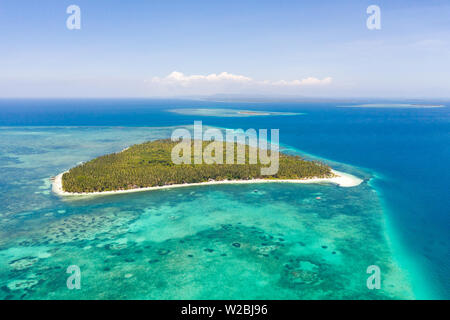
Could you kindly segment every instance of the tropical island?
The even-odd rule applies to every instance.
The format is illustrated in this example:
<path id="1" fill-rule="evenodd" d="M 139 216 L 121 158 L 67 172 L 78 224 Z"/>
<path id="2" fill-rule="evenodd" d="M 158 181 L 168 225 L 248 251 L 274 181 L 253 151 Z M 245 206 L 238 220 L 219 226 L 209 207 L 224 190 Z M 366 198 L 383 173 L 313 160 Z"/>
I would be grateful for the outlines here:
<path id="1" fill-rule="evenodd" d="M 245 163 L 241 164 L 210 164 L 174 164 L 171 158 L 171 153 L 177 143 L 167 139 L 147 142 L 131 146 L 119 152 L 105 155 L 81 164 L 55 177 L 53 183 L 53 192 L 62 195 L 72 195 L 144 191 L 145 190 L 206 184 L 233 183 L 282 182 L 310 183 L 325 182 L 334 183 L 343 186 L 353 186 L 362 183 L 360 179 L 331 169 L 328 165 L 317 161 L 309 161 L 298 156 L 279 153 L 279 171 L 273 175 L 261 175 L 261 168 L 265 166 L 258 160 L 256 164 L 252 164 L 249 160 L 251 148 L 258 150 L 258 148 L 245 145 Z M 207 146 L 211 141 L 202 141 L 203 146 Z M 233 147 L 237 148 L 239 144 L 235 143 Z M 265 151 L 270 153 L 270 149 Z"/>

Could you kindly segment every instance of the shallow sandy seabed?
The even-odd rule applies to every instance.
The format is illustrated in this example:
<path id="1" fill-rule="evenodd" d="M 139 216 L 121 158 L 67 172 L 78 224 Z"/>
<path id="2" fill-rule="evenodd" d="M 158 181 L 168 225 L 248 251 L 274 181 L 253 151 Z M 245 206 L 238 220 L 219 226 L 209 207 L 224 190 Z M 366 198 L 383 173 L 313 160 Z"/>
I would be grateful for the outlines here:
<path id="1" fill-rule="evenodd" d="M 406 272 L 399 268 L 391 252 L 386 231 L 383 212 L 376 192 L 367 182 L 348 189 L 330 183 L 243 183 L 238 186 L 224 183 L 196 188 L 167 188 L 163 191 L 133 193 L 111 197 L 61 197 L 41 191 L 52 191 L 47 178 L 70 167 L 77 163 L 125 148 L 130 142 L 137 143 L 169 137 L 172 129 L 126 128 L 7 128 L 0 131 L 0 143 L 8 158 L 0 158 L 0 179 L 6 184 L 0 185 L 0 204 L 0 299 L 376 299 L 414 298 Z M 366 268 L 371 265 L 380 266 L 383 284 L 380 290 L 368 290 Z M 71 265 L 78 265 L 82 271 L 81 290 L 68 290 L 66 268 Z M 334 165 L 345 172 L 355 172 L 366 180 L 371 177 L 349 167 Z"/>

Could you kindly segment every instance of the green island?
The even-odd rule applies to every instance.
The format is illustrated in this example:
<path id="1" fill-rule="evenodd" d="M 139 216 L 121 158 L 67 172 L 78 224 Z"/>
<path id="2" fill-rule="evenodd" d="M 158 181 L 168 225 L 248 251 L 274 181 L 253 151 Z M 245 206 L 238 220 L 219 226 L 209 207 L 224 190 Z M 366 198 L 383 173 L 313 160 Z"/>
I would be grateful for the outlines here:
<path id="1" fill-rule="evenodd" d="M 259 157 L 256 164 L 249 164 L 249 154 L 255 150 L 259 152 L 258 148 L 245 146 L 245 164 L 239 164 L 211 164 L 174 164 L 171 159 L 172 150 L 178 143 L 167 139 L 147 142 L 134 145 L 120 152 L 101 156 L 72 168 L 62 176 L 62 187 L 65 192 L 78 193 L 85 193 L 124 190 L 179 184 L 206 182 L 211 181 L 264 179 L 300 179 L 333 177 L 333 174 L 330 167 L 318 161 L 307 161 L 298 156 L 279 153 L 279 171 L 273 175 L 261 175 L 261 168 L 270 166 L 261 163 Z M 202 141 L 203 149 L 212 142 Z M 223 147 L 224 158 L 226 153 L 226 145 L 224 142 Z M 239 144 L 234 143 L 235 151 Z M 270 151 L 264 150 L 270 155 Z M 191 158 L 195 157 L 191 152 Z"/>

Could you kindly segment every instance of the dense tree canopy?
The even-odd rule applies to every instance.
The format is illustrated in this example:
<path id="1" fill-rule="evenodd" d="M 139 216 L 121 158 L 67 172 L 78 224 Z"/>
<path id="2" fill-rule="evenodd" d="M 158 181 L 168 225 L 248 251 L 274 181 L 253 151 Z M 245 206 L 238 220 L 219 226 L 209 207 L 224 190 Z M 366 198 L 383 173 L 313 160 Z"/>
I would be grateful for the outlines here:
<path id="1" fill-rule="evenodd" d="M 63 190 L 69 192 L 91 192 L 119 190 L 176 184 L 204 182 L 214 180 L 245 180 L 261 178 L 268 179 L 297 179 L 317 177 L 332 177 L 331 168 L 324 164 L 316 161 L 307 161 L 297 156 L 288 155 L 279 153 L 279 169 L 277 173 L 271 176 L 261 175 L 261 168 L 270 166 L 259 163 L 259 156 L 256 164 L 249 164 L 249 154 L 251 147 L 245 145 L 245 164 L 192 164 L 174 164 L 171 159 L 172 148 L 178 143 L 170 140 L 157 140 L 131 146 L 122 152 L 104 155 L 70 169 L 62 178 Z M 203 149 L 212 142 L 203 141 Z M 224 160 L 226 152 L 224 143 L 223 150 Z M 238 145 L 234 143 L 235 151 Z M 194 155 L 192 151 L 192 159 Z"/>

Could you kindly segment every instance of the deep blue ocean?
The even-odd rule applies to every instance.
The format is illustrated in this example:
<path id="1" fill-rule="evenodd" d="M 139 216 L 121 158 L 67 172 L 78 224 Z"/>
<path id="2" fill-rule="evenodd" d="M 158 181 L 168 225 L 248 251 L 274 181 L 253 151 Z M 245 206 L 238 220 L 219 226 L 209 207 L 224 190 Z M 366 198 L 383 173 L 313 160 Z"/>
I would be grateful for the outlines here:
<path id="1" fill-rule="evenodd" d="M 0 127 L 45 126 L 109 126 L 132 127 L 160 127 L 180 125 L 192 125 L 195 120 L 202 120 L 204 125 L 228 128 L 255 128 L 280 129 L 280 144 L 290 146 L 317 157 L 354 166 L 374 176 L 371 183 L 380 195 L 394 246 L 394 250 L 400 261 L 402 267 L 410 270 L 417 282 L 411 285 L 420 293 L 418 298 L 450 298 L 450 169 L 450 107 L 412 109 L 402 108 L 339 108 L 352 104 L 348 102 L 306 103 L 252 103 L 168 100 L 121 99 L 117 100 L 95 99 L 86 100 L 72 99 L 35 100 L 0 100 Z M 298 116 L 223 117 L 199 117 L 166 112 L 174 108 L 223 108 L 304 113 Z M 450 102 L 442 102 L 450 106 Z"/>

